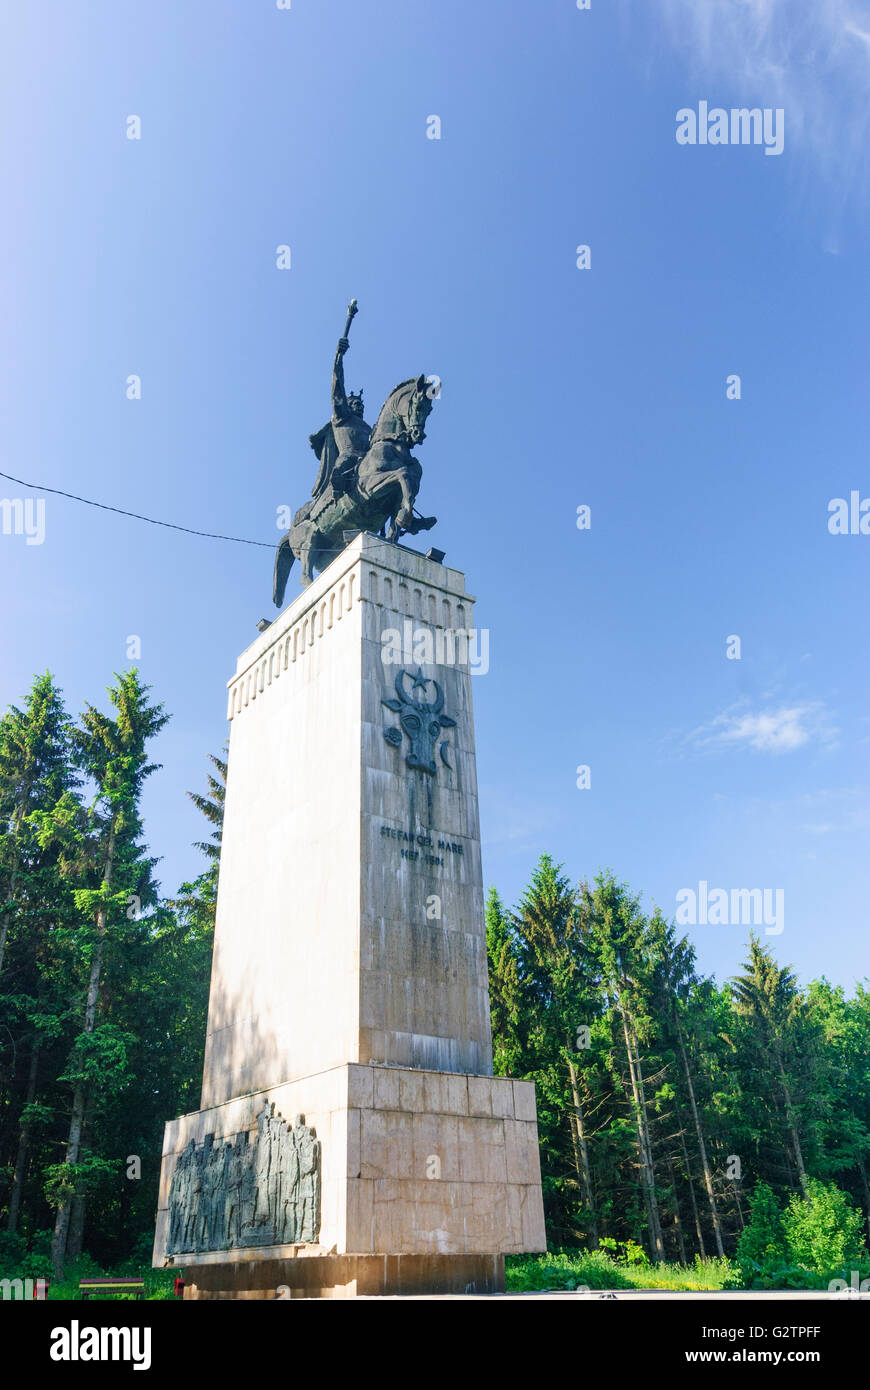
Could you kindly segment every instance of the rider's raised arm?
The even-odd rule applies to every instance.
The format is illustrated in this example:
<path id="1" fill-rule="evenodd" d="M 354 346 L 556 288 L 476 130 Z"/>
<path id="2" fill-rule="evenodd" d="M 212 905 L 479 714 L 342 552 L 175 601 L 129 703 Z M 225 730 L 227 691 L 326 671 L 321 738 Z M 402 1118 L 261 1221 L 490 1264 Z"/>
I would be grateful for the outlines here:
<path id="1" fill-rule="evenodd" d="M 343 357 L 348 345 L 347 339 L 343 338 L 339 340 L 335 357 L 332 378 L 332 396 L 333 418 L 340 419 L 347 417 L 349 409 L 346 395 L 343 365 Z"/>

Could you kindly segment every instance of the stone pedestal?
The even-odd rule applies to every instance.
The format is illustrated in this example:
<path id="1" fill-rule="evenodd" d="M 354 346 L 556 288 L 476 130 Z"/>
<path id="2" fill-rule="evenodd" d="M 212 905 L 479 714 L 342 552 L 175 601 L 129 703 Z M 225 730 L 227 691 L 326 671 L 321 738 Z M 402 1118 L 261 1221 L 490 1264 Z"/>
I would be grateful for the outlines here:
<path id="1" fill-rule="evenodd" d="M 320 1144 L 320 1226 L 317 1242 L 182 1252 L 171 1257 L 187 1271 L 187 1297 L 256 1297 L 341 1296 L 370 1292 L 496 1290 L 503 1279 L 503 1254 L 545 1249 L 533 1085 L 492 1076 L 479 827 L 470 677 L 464 633 L 473 627 L 472 603 L 461 574 L 404 548 L 363 534 L 243 653 L 229 686 L 230 752 L 201 1110 L 166 1125 L 154 1264 L 166 1263 L 169 1196 L 175 1164 L 191 1140 L 257 1138 L 257 1117 L 271 1106 L 289 1123 L 301 1114 Z"/>

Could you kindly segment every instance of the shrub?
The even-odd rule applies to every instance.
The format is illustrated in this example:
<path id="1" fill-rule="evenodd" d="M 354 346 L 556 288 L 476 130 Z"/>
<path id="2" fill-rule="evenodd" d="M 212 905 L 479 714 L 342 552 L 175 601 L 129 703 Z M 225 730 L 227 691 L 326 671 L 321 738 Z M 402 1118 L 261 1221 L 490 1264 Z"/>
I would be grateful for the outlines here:
<path id="1" fill-rule="evenodd" d="M 782 1220 L 785 1242 L 791 1261 L 794 1265 L 811 1271 L 822 1280 L 827 1281 L 861 1265 L 866 1259 L 862 1232 L 863 1220 L 861 1212 L 853 1207 L 846 1194 L 833 1183 L 827 1184 L 811 1179 L 809 1183 L 809 1201 L 795 1194 L 790 1200 Z"/>
<path id="2" fill-rule="evenodd" d="M 763 1288 L 782 1286 L 768 1282 L 786 1263 L 786 1246 L 782 1213 L 774 1193 L 766 1183 L 757 1182 L 750 1201 L 750 1219 L 738 1240 L 735 1255 L 736 1262 L 746 1286 Z"/>
<path id="3" fill-rule="evenodd" d="M 20 1235 L 14 1235 L 4 1231 L 0 1231 L 0 1271 L 17 1271 L 20 1267 L 24 1258 L 26 1249 L 26 1243 Z"/>
<path id="4" fill-rule="evenodd" d="M 0 1233 L 0 1276 L 4 1277 L 29 1279 L 51 1278 L 51 1261 L 50 1252 L 52 1236 L 52 1231 L 39 1231 L 31 1236 L 28 1250 L 28 1242 L 20 1235 L 11 1235 L 6 1232 Z"/>
<path id="5" fill-rule="evenodd" d="M 147 1275 L 151 1270 L 151 1263 L 154 1238 L 152 1233 L 147 1232 L 137 1239 L 129 1256 L 124 1260 L 117 1264 L 115 1271 L 119 1276 L 138 1276 Z"/>
<path id="6" fill-rule="evenodd" d="M 22 1270 L 24 1277 L 50 1279 L 52 1271 L 51 1250 L 53 1232 L 49 1230 L 34 1232 L 30 1238 L 29 1249 L 22 1262 Z"/>

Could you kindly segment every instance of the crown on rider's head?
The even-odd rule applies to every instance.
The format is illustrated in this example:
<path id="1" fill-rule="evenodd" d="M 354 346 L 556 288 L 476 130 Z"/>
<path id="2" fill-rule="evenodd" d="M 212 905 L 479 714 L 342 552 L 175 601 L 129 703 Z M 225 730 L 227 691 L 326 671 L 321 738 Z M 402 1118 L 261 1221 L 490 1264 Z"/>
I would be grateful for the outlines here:
<path id="1" fill-rule="evenodd" d="M 362 402 L 363 398 L 363 389 L 358 393 L 349 392 L 348 399 L 350 401 L 357 400 Z"/>

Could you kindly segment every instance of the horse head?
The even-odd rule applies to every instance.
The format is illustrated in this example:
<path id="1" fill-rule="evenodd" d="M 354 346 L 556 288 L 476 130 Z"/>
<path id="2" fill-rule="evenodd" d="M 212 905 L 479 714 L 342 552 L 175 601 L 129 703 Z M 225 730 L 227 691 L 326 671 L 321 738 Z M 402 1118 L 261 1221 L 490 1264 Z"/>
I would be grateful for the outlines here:
<path id="1" fill-rule="evenodd" d="M 399 384 L 392 392 L 383 406 L 372 434 L 372 443 L 384 439 L 391 439 L 405 443 L 409 447 L 421 444 L 425 438 L 425 423 L 432 409 L 432 400 L 427 390 L 426 376 L 421 375 Z"/>

